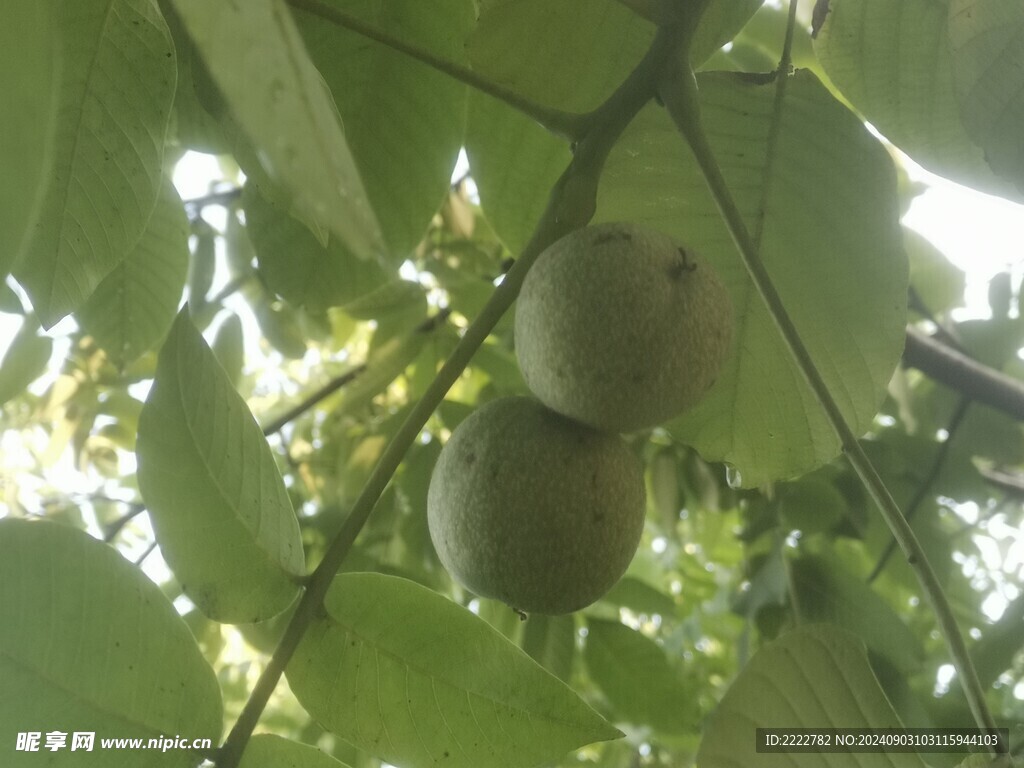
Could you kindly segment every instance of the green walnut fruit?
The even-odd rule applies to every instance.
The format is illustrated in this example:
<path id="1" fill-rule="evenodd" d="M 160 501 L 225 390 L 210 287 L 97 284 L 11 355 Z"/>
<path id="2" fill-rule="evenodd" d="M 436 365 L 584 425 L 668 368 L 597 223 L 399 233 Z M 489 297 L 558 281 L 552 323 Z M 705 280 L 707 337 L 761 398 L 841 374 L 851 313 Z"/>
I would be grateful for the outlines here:
<path id="1" fill-rule="evenodd" d="M 629 223 L 609 223 L 582 228 L 560 239 L 543 252 L 526 277 L 515 311 L 515 338 L 518 361 L 529 388 L 548 407 L 597 428 L 615 432 L 627 432 L 657 425 L 693 407 L 715 381 L 731 346 L 732 310 L 728 291 L 712 268 L 695 254 L 676 245 L 667 235 Z"/>
<path id="2" fill-rule="evenodd" d="M 531 397 L 510 397 L 492 401 L 472 414 L 454 431 L 438 458 L 428 491 L 428 521 L 431 538 L 442 564 L 456 580 L 478 595 L 498 599 L 520 611 L 562 615 L 583 608 L 603 596 L 623 574 L 636 551 L 644 523 L 645 489 L 641 463 L 619 436 L 597 431 L 550 411 Z"/>

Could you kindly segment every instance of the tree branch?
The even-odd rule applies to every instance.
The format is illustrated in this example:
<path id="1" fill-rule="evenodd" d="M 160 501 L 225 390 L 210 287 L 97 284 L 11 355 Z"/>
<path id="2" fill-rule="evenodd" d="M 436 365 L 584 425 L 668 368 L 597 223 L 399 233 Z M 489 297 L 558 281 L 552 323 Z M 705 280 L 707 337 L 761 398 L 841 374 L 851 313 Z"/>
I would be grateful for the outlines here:
<path id="1" fill-rule="evenodd" d="M 1019 420 L 1024 420 L 1024 383 L 980 363 L 913 327 L 908 327 L 903 359 L 906 364 L 921 371 L 933 379 L 959 392 L 973 400 L 998 409 Z"/>
<path id="2" fill-rule="evenodd" d="M 526 115 L 554 134 L 574 142 L 584 131 L 584 117 L 536 103 L 462 65 L 439 57 L 427 50 L 393 36 L 322 0 L 285 0 L 290 7 L 309 13 L 408 56 L 446 75 L 502 102 Z"/>

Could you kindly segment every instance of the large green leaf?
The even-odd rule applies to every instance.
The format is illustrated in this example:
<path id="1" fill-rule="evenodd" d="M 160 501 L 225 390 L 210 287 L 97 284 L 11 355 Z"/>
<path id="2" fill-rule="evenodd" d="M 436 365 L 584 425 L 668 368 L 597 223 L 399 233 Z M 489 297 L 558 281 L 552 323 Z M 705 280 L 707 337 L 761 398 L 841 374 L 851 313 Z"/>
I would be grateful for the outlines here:
<path id="1" fill-rule="evenodd" d="M 598 105 L 642 57 L 654 32 L 652 26 L 613 0 L 571 0 L 554 4 L 543 0 L 495 3 L 484 10 L 467 45 L 473 67 L 494 81 L 540 103 L 572 111 L 584 111 Z M 572 158 L 567 143 L 546 132 L 532 120 L 486 95 L 470 93 L 466 148 L 484 212 L 495 231 L 511 251 L 519 252 L 528 240 L 546 204 L 551 187 Z M 526 39 L 531 52 L 529 56 L 519 54 Z"/>
<path id="2" fill-rule="evenodd" d="M 872 673 L 862 646 L 853 636 L 828 625 L 800 627 L 761 649 L 744 669 L 725 695 L 705 732 L 697 757 L 697 764 L 704 768 L 731 768 L 753 764 L 761 768 L 829 768 L 836 766 L 863 768 L 925 768 L 922 759 L 913 753 L 756 753 L 756 728 L 892 728 L 902 726 Z"/>
<path id="3" fill-rule="evenodd" d="M 117 366 L 122 367 L 132 362 L 159 342 L 171 326 L 182 294 L 188 266 L 188 222 L 180 199 L 171 181 L 167 178 L 162 187 L 161 196 L 144 233 L 125 259 L 107 275 L 76 315 L 84 330 L 92 335 Z"/>
<path id="4" fill-rule="evenodd" d="M 969 134 L 983 150 L 986 161 L 995 173 L 1015 185 L 1020 194 L 1024 195 L 1024 92 L 1021 85 L 1024 74 L 1024 5 L 1018 0 L 949 0 L 949 32 L 953 61 L 954 78 L 964 124 Z"/>
<path id="5" fill-rule="evenodd" d="M 180 581 L 184 592 L 209 618 L 236 623 L 261 621 L 283 611 L 298 593 L 297 578 L 304 571 L 304 555 L 295 515 L 274 459 L 260 429 L 213 354 L 190 321 L 187 307 L 179 314 L 161 351 L 153 387 L 141 414 L 137 442 L 138 480 L 163 556 Z"/>
<path id="6" fill-rule="evenodd" d="M 157 586 L 111 548 L 74 529 L 52 523 L 10 519 L 0 521 L 0 737 L 8 746 L 4 766 L 28 766 L 61 764 L 115 768 L 194 766 L 200 758 L 190 751 L 126 750 L 101 749 L 102 738 L 155 738 L 178 735 L 209 739 L 216 745 L 222 727 L 221 696 L 216 677 L 204 659 L 186 625 Z M 64 732 L 69 740 L 61 751 L 14 752 L 15 735 L 24 732 Z M 71 750 L 72 733 L 95 733 L 94 750 Z"/>
<path id="7" fill-rule="evenodd" d="M 218 118 L 225 116 L 223 101 L 192 41 L 173 7 L 173 0 L 157 0 L 158 5 L 166 20 L 175 46 L 178 73 L 173 112 L 172 135 L 182 146 L 211 154 L 229 153 L 232 147 L 231 131 L 227 131 Z"/>
<path id="8" fill-rule="evenodd" d="M 0 278 L 4 278 L 20 256 L 24 237 L 32 229 L 50 173 L 57 120 L 55 89 L 60 76 L 61 60 L 57 43 L 56 25 L 48 2 L 19 2 L 5 7 L 4 22 L 0 27 L 0 72 L 5 73 L 0 89 L 0 114 L 4 114 L 4 127 L 0 135 L 0 167 L 4 168 L 0 188 Z"/>
<path id="9" fill-rule="evenodd" d="M 788 81 L 785 101 L 776 107 L 774 85 L 731 73 L 712 73 L 698 76 L 705 127 L 724 176 L 790 315 L 848 422 L 858 435 L 869 428 L 904 346 L 908 264 L 902 250 L 894 172 L 888 154 L 853 115 L 839 104 L 811 73 L 800 71 Z M 733 350 L 713 388 L 696 408 L 670 424 L 670 430 L 710 459 L 731 462 L 747 486 L 801 474 L 837 456 L 840 445 L 748 277 L 693 158 L 663 111 L 652 106 L 641 113 L 621 138 L 608 161 L 599 192 L 598 220 L 628 220 L 651 225 L 704 255 L 716 267 L 732 295 L 735 324 Z"/>
<path id="10" fill-rule="evenodd" d="M 453 166 L 463 141 L 466 87 L 399 52 L 301 12 L 295 16 L 311 57 L 331 89 L 345 125 L 345 134 L 388 245 L 400 262 L 417 245 L 448 190 Z M 437 0 L 427 3 L 420 0 L 328 0 L 330 4 L 395 37 L 429 51 L 444 60 L 455 61 L 464 57 L 463 42 L 474 17 L 471 0 Z"/>
<path id="11" fill-rule="evenodd" d="M 458 768 L 535 766 L 591 742 L 615 738 L 618 733 L 558 679 L 549 674 L 484 621 L 424 587 L 399 578 L 371 573 L 350 573 L 337 576 L 325 601 L 326 615 L 311 625 L 287 670 L 288 683 L 302 704 L 320 723 L 354 745 L 388 761 L 403 765 L 442 765 Z"/>
<path id="12" fill-rule="evenodd" d="M 502 103 L 476 92 L 471 92 L 468 101 L 468 113 L 465 143 L 473 178 L 478 188 L 482 208 L 489 223 L 509 250 L 518 254 L 529 240 L 546 205 L 551 188 L 572 158 L 568 145 L 540 128 L 535 122 Z"/>
<path id="13" fill-rule="evenodd" d="M 555 4 L 544 0 L 505 0 L 487 5 L 482 9 L 475 29 L 467 44 L 469 58 L 475 70 L 492 80 L 534 101 L 571 112 L 585 112 L 599 106 L 642 59 L 654 37 L 654 26 L 640 18 L 623 3 L 615 0 L 564 0 Z M 761 5 L 763 0 L 713 0 L 702 16 L 691 51 L 695 63 L 700 63 L 732 38 Z M 524 43 L 529 45 L 529 55 L 522 55 Z"/>
<path id="14" fill-rule="evenodd" d="M 468 54 L 474 69 L 494 81 L 535 101 L 565 110 L 581 112 L 598 106 L 641 59 L 653 37 L 653 27 L 614 0 L 564 0 L 555 4 L 544 0 L 517 0 L 492 4 L 482 11 L 475 30 L 467 42 Z M 524 44 L 529 46 L 530 56 L 522 55 Z"/>
<path id="15" fill-rule="evenodd" d="M 386 282 L 389 276 L 377 262 L 358 259 L 334 236 L 328 236 L 327 247 L 323 246 L 304 225 L 281 208 L 266 200 L 251 181 L 246 184 L 242 197 L 242 204 L 245 210 L 247 231 L 258 259 L 260 273 L 267 287 L 294 305 L 318 311 L 348 303 L 368 294 Z"/>
<path id="16" fill-rule="evenodd" d="M 491 79 L 536 102 L 565 110 L 581 112 L 599 106 L 642 58 L 653 38 L 654 27 L 614 0 L 571 0 L 555 3 L 544 0 L 519 0 L 491 3 L 483 9 L 476 29 L 467 45 L 473 68 Z M 486 217 L 509 250 L 519 252 L 528 240 L 546 204 L 551 187 L 572 158 L 567 143 L 550 134 L 533 121 L 500 102 L 474 91 L 470 95 L 465 146 Z M 726 42 L 756 10 L 761 0 L 717 0 L 706 10 L 693 45 L 693 60 L 698 63 Z M 529 56 L 522 55 L 524 43 L 529 46 Z"/>
<path id="17" fill-rule="evenodd" d="M 615 714 L 624 721 L 672 734 L 684 733 L 694 728 L 697 718 L 693 692 L 686 690 L 676 671 L 670 664 L 663 649 L 652 639 L 616 621 L 590 619 L 583 657 L 591 678 L 608 699 Z"/>
<path id="18" fill-rule="evenodd" d="M 76 308 L 124 257 L 142 234 L 156 203 L 160 184 L 164 137 L 172 105 L 176 76 L 173 46 L 167 26 L 152 0 L 58 0 L 53 3 L 54 19 L 58 21 L 60 40 L 60 77 L 52 173 L 37 221 L 15 274 L 27 291 L 44 325 L 48 327 Z"/>
<path id="19" fill-rule="evenodd" d="M 826 558 L 807 555 L 790 561 L 790 572 L 797 605 L 803 621 L 830 623 L 848 631 L 861 639 L 870 650 L 881 655 L 902 672 L 909 673 L 919 668 L 923 650 L 917 638 L 889 604 L 864 583 L 863 579 L 847 571 L 836 557 Z"/>
<path id="20" fill-rule="evenodd" d="M 292 741 L 276 735 L 266 733 L 253 736 L 247 745 L 240 764 L 240 768 L 347 768 L 345 764 L 325 754 L 315 747 Z"/>
<path id="21" fill-rule="evenodd" d="M 292 17 L 283 0 L 251 0 L 245 3 L 212 3 L 205 0 L 174 0 L 174 5 L 239 126 L 255 146 L 265 171 L 280 185 L 284 196 L 300 217 L 320 235 L 333 232 L 359 258 L 382 257 L 384 251 L 379 226 L 348 147 L 338 113 L 319 73 L 309 58 Z"/>
<path id="22" fill-rule="evenodd" d="M 828 76 L 855 108 L 890 141 L 932 172 L 988 192 L 1019 197 L 1013 186 L 999 179 L 985 163 L 983 152 L 971 139 L 961 120 L 947 30 L 948 0 L 831 0 L 827 14 L 815 40 L 815 50 Z"/>

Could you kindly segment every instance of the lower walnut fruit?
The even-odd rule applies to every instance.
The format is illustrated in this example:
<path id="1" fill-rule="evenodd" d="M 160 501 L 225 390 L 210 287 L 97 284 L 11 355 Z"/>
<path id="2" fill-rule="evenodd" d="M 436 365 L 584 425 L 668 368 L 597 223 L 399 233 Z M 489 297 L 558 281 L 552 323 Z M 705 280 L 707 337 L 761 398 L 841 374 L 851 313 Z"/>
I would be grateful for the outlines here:
<path id="1" fill-rule="evenodd" d="M 461 423 L 442 450 L 432 475 L 428 496 L 428 521 L 431 538 L 443 565 L 455 579 L 476 594 L 501 600 L 519 611 L 562 615 L 583 608 L 603 596 L 623 574 L 637 549 L 645 517 L 645 490 L 642 466 L 627 444 L 618 436 L 596 431 L 549 410 L 532 398 L 512 397 L 489 402 Z"/>

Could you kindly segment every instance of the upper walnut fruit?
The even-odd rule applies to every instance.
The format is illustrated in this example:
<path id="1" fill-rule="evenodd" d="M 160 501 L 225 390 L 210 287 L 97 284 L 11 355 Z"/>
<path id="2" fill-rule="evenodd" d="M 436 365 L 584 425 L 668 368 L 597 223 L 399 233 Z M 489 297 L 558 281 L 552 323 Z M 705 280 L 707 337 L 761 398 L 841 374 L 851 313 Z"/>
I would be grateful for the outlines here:
<path id="1" fill-rule="evenodd" d="M 714 382 L 730 349 L 733 319 L 729 295 L 723 283 L 706 261 L 676 244 L 666 235 L 631 223 L 608 223 L 583 228 L 561 238 L 542 253 L 527 275 L 515 311 L 515 342 L 519 363 L 528 386 L 543 403 L 554 410 L 592 426 L 612 432 L 627 432 L 657 425 L 694 406 Z"/>

